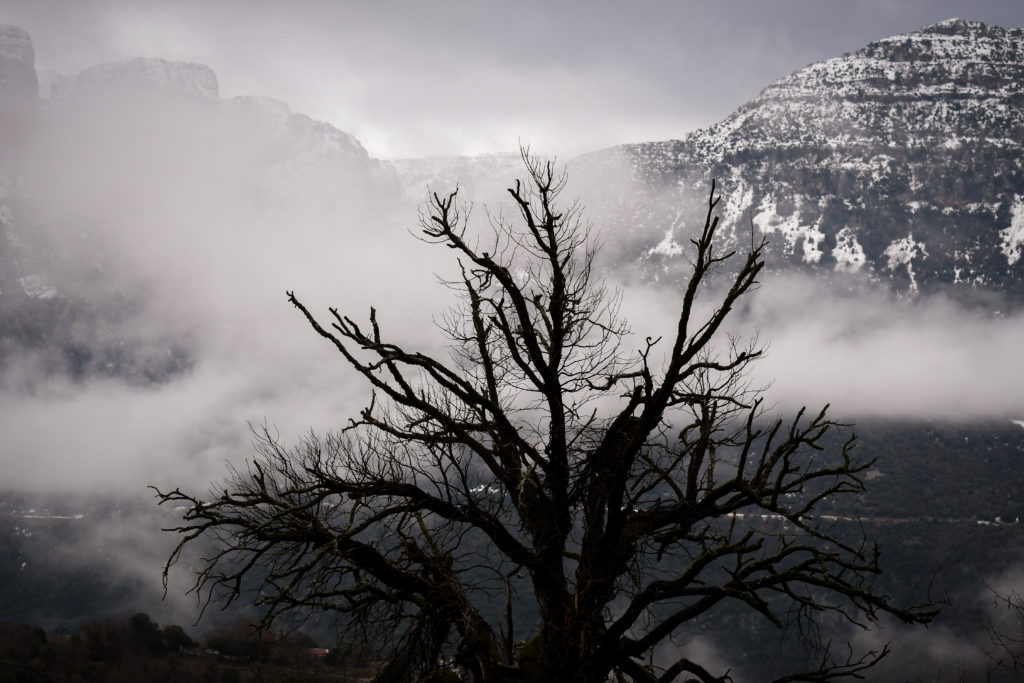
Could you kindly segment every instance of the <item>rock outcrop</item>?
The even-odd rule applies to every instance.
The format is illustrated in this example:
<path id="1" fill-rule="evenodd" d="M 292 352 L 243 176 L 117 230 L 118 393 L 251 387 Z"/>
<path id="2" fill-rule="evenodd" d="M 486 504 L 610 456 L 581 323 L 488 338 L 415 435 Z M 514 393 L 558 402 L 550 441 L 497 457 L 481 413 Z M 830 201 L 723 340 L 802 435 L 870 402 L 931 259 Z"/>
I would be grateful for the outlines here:
<path id="1" fill-rule="evenodd" d="M 993 290 L 1024 294 L 1024 261 L 1020 260 L 1024 231 L 1024 32 L 955 19 L 870 44 L 856 53 L 816 63 L 775 82 L 720 123 L 695 132 L 681 140 L 624 146 L 580 158 L 575 165 L 584 176 L 604 179 L 600 193 L 588 195 L 588 203 L 613 215 L 619 241 L 627 244 L 620 258 L 639 262 L 643 278 L 670 277 L 686 265 L 677 252 L 701 215 L 699 205 L 714 177 L 723 195 L 723 218 L 734 241 L 748 239 L 750 228 L 771 238 L 776 263 L 817 270 L 830 277 L 837 273 L 858 273 L 890 282 L 896 291 L 907 293 L 941 288 Z"/>

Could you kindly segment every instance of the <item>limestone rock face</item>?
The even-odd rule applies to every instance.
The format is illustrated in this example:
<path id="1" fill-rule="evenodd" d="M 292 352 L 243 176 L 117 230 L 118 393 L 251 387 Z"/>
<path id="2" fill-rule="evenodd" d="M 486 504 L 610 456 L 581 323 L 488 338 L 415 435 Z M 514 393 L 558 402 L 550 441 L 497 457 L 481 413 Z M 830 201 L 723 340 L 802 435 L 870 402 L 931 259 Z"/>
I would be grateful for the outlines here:
<path id="1" fill-rule="evenodd" d="M 953 19 L 869 44 L 855 53 L 812 64 L 773 83 L 722 121 L 679 140 L 625 146 L 589 155 L 575 162 L 581 176 L 608 177 L 600 194 L 585 198 L 614 216 L 614 229 L 624 246 L 619 258 L 636 263 L 642 279 L 670 278 L 687 267 L 676 246 L 687 244 L 688 233 L 703 216 L 699 208 L 714 177 L 723 196 L 723 220 L 735 243 L 748 238 L 751 227 L 771 239 L 774 264 L 818 271 L 828 278 L 853 273 L 888 282 L 896 292 L 911 294 L 931 289 L 990 290 L 1024 295 L 1024 115 L 1024 31 Z M 626 177 L 621 193 L 614 191 L 616 178 Z"/>
<path id="2" fill-rule="evenodd" d="M 29 34 L 21 28 L 7 25 L 0 25 L 0 99 L 8 99 L 12 97 L 35 99 L 37 95 L 38 82 L 34 66 L 34 51 Z"/>
<path id="3" fill-rule="evenodd" d="M 193 96 L 205 99 L 216 100 L 219 96 L 219 88 L 216 74 L 211 68 L 203 64 L 169 61 L 162 59 L 136 58 L 126 61 L 102 64 L 91 67 L 79 73 L 75 79 L 74 90 L 76 94 L 112 90 L 120 91 L 145 90 L 162 91 Z"/>

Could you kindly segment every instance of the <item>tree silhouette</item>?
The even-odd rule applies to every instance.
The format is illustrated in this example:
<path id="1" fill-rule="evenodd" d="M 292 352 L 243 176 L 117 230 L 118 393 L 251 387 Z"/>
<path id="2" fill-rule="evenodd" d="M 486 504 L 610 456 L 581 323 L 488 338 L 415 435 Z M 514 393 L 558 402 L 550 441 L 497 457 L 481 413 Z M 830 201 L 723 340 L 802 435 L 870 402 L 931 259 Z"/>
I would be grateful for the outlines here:
<path id="1" fill-rule="evenodd" d="M 423 239 L 453 250 L 461 276 L 449 284 L 461 301 L 441 322 L 452 348 L 449 359 L 423 354 L 388 341 L 374 309 L 363 324 L 333 308 L 324 322 L 290 292 L 287 299 L 373 390 L 367 407 L 341 431 L 284 446 L 268 429 L 257 430 L 257 456 L 202 498 L 179 490 L 157 493 L 161 502 L 188 505 L 171 566 L 187 543 L 212 533 L 219 548 L 199 569 L 194 589 L 208 601 L 230 602 L 242 596 L 246 578 L 255 580 L 269 619 L 294 608 L 341 612 L 370 641 L 393 643 L 381 681 L 409 681 L 444 675 L 471 681 L 619 681 L 729 680 L 685 655 L 665 661 L 651 659 L 653 650 L 727 602 L 740 603 L 780 627 L 795 619 L 808 635 L 824 613 L 865 627 L 885 612 L 907 623 L 926 623 L 934 613 L 926 607 L 900 609 L 873 588 L 869 579 L 878 572 L 878 550 L 860 534 L 853 542 L 814 510 L 823 500 L 863 491 L 861 476 L 871 463 L 854 458 L 852 435 L 833 452 L 823 452 L 827 434 L 844 427 L 821 412 L 800 412 L 788 422 L 765 414 L 761 393 L 747 384 L 744 373 L 763 353 L 758 343 L 723 337 L 722 325 L 739 300 L 757 286 L 765 243 L 752 241 L 745 256 L 717 249 L 714 185 L 702 231 L 691 242 L 692 273 L 680 297 L 681 308 L 673 339 L 648 339 L 630 354 L 618 296 L 606 289 L 593 270 L 596 247 L 578 206 L 558 203 L 565 176 L 523 152 L 528 178 L 508 190 L 522 227 L 492 217 L 489 232 L 473 237 L 455 194 L 434 195 L 421 221 Z M 822 680 L 863 671 L 886 654 L 885 650 L 835 659 L 823 642 L 818 666 L 782 680 Z"/>

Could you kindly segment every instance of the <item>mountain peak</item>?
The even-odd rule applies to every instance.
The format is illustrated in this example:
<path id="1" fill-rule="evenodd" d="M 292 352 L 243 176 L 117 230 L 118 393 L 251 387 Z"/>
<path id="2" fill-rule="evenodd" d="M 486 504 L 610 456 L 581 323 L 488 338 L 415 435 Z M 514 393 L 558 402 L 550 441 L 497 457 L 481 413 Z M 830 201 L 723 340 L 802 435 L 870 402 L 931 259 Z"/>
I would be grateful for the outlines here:
<path id="1" fill-rule="evenodd" d="M 219 87 L 216 73 L 209 67 L 202 64 L 141 57 L 125 61 L 100 64 L 80 72 L 75 79 L 75 92 L 113 89 L 152 90 L 178 93 L 201 98 L 215 100 L 219 98 Z"/>
<path id="2" fill-rule="evenodd" d="M 25 30 L 15 26 L 0 24 L 0 93 L 8 93 L 35 98 L 38 86 L 34 66 L 34 52 L 30 36 Z"/>
<path id="3" fill-rule="evenodd" d="M 33 54 L 32 50 L 31 37 L 25 30 L 19 27 L 11 25 L 0 24 L 0 58 L 20 58 L 27 54 L 31 56 Z"/>
<path id="4" fill-rule="evenodd" d="M 990 27 L 983 22 L 958 18 L 950 18 L 945 20 L 931 24 L 920 29 L 919 33 L 925 33 L 945 35 L 968 35 L 993 30 L 1004 31 L 997 27 Z"/>
<path id="5" fill-rule="evenodd" d="M 990 289 L 1020 296 L 1024 289 L 1023 229 L 1024 219 L 1024 29 L 1000 27 L 954 18 L 905 34 L 878 40 L 851 54 L 814 63 L 772 83 L 723 121 L 691 133 L 683 140 L 626 147 L 628 170 L 637 181 L 686 192 L 715 176 L 722 182 L 724 230 L 738 236 L 751 226 L 774 237 L 773 256 L 786 265 L 839 273 L 862 272 L 870 279 L 888 280 L 897 292 L 911 294 L 945 288 Z M 651 232 L 647 242 L 659 244 L 681 205 L 690 199 L 672 194 L 662 213 L 633 209 L 630 201 L 610 196 L 593 199 L 626 216 L 625 224 Z M 674 277 L 672 269 L 686 267 L 653 249 L 641 256 L 644 278 Z M 685 225 L 665 243 L 685 243 Z"/>

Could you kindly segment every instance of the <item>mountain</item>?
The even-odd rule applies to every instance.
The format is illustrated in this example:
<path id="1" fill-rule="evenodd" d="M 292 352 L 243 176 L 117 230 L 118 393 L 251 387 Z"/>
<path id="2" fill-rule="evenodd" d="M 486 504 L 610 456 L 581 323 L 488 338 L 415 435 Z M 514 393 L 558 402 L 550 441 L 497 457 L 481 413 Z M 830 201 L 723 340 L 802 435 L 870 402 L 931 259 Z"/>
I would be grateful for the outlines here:
<path id="1" fill-rule="evenodd" d="M 637 264 L 641 279 L 675 278 L 686 265 L 677 248 L 703 218 L 700 209 L 712 178 L 719 179 L 724 227 L 734 244 L 748 238 L 751 227 L 770 238 L 776 264 L 815 270 L 830 279 L 848 272 L 887 282 L 898 292 L 981 289 L 1024 295 L 1024 72 L 1024 31 L 951 18 L 915 32 L 874 42 L 855 53 L 815 63 L 775 82 L 722 121 L 679 140 L 626 145 L 575 159 L 572 172 L 582 176 L 581 186 L 601 188 L 584 194 L 590 209 L 610 218 L 611 242 L 619 247 L 618 259 Z"/>
<path id="2" fill-rule="evenodd" d="M 208 67 L 202 64 L 173 62 L 161 59 L 137 58 L 122 62 L 101 64 L 86 69 L 74 77 L 74 92 L 79 93 L 108 90 L 160 90 L 207 99 L 216 100 L 220 96 L 216 74 Z"/>
<path id="3" fill-rule="evenodd" d="M 400 184 L 403 199 L 416 204 L 424 202 L 428 187 L 431 192 L 447 193 L 459 187 L 461 197 L 471 197 L 477 200 L 496 200 L 503 196 L 513 179 L 522 175 L 523 165 L 520 154 L 496 153 L 462 157 L 442 157 L 396 160 L 387 163 L 394 169 Z"/>
<path id="4" fill-rule="evenodd" d="M 78 380 L 99 374 L 142 384 L 165 381 L 191 368 L 198 352 L 185 329 L 157 331 L 145 320 L 164 317 L 155 304 L 147 266 L 123 245 L 126 226 L 142 225 L 153 237 L 138 246 L 194 270 L 203 253 L 174 253 L 177 214 L 195 205 L 197 231 L 209 228 L 211 238 L 236 232 L 240 244 L 258 238 L 259 217 L 318 202 L 339 210 L 357 203 L 394 203 L 400 189 L 393 169 L 371 158 L 355 136 L 292 110 L 284 103 L 258 97 L 221 98 L 216 72 L 202 64 L 140 58 L 92 66 L 78 73 L 36 72 L 31 37 L 19 27 L 0 26 L 0 225 L 0 369 L 13 363 L 32 368 L 43 376 L 62 375 Z M 278 231 L 277 239 L 296 239 L 285 222 L 264 217 L 265 229 Z M 53 209 L 66 202 L 70 208 L 62 213 Z"/>
<path id="5" fill-rule="evenodd" d="M 34 98 L 36 94 L 37 79 L 34 67 L 34 52 L 29 33 L 15 26 L 0 25 L 0 96 L 5 100 L 13 96 Z"/>
<path id="6" fill-rule="evenodd" d="M 748 239 L 751 230 L 769 237 L 771 266 L 811 271 L 826 280 L 882 282 L 901 295 L 946 290 L 968 298 L 993 292 L 1018 298 L 1024 291 L 1024 32 L 952 18 L 912 33 L 879 40 L 854 53 L 813 64 L 771 84 L 724 120 L 678 140 L 626 145 L 585 155 L 569 162 L 570 183 L 604 233 L 606 257 L 621 276 L 645 282 L 677 280 L 688 268 L 681 247 L 699 224 L 711 177 L 718 179 L 727 247 Z M 180 148 L 200 150 L 196 166 L 215 166 L 227 147 L 252 149 L 246 165 L 268 171 L 252 180 L 262 201 L 320 187 L 341 214 L 353 204 L 344 199 L 374 197 L 378 206 L 421 204 L 427 187 L 441 192 L 459 186 L 465 199 L 497 199 L 521 169 L 516 154 L 384 162 L 374 160 L 352 135 L 293 111 L 284 103 L 257 97 L 220 98 L 216 73 L 203 65 L 142 58 L 90 67 L 77 74 L 36 73 L 31 38 L 17 26 L 0 28 L 0 96 L 6 121 L 0 139 L 9 148 L 24 130 L 47 125 L 49 133 L 94 127 L 86 136 L 99 153 L 128 149 L 167 130 L 187 137 Z M 55 363 L 88 374 L 107 367 L 115 376 L 143 370 L 144 382 L 188 367 L 184 345 L 161 346 L 158 362 L 131 358 L 134 345 L 116 332 L 141 307 L 136 286 L 112 283 L 106 245 L 84 250 L 52 237 L 57 227 L 42 231 L 30 205 L 46 202 L 19 169 L 0 162 L 0 314 L 8 323 L 0 337 L 0 357 L 26 346 L 52 345 L 72 360 Z M 183 132 L 179 122 L 191 117 L 204 123 Z M 131 126 L 108 114 L 114 110 L 134 116 Z M 71 262 L 77 279 L 61 281 Z M 74 330 L 74 342 L 56 330 Z M 208 131 L 222 132 L 211 146 Z"/>

